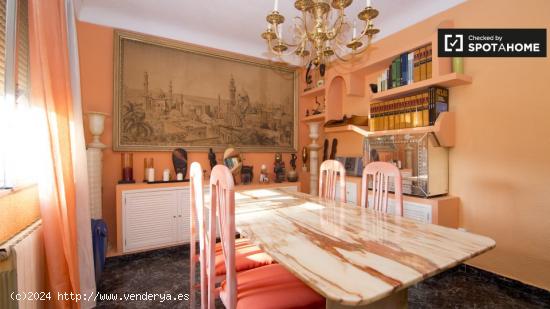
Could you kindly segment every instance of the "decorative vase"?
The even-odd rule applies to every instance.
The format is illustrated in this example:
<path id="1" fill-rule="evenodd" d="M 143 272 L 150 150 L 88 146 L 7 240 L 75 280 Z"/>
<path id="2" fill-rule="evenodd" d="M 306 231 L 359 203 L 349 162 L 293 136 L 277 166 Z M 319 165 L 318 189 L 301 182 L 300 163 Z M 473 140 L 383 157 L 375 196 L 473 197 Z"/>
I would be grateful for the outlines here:
<path id="1" fill-rule="evenodd" d="M 294 170 L 289 170 L 287 173 L 287 180 L 290 182 L 297 182 L 298 180 L 298 175 L 296 171 Z"/>
<path id="2" fill-rule="evenodd" d="M 119 183 L 135 183 L 135 181 L 133 177 L 133 154 L 131 153 L 121 153 L 122 176 L 122 180 L 119 181 Z"/>
<path id="3" fill-rule="evenodd" d="M 452 60 L 452 72 L 454 73 L 458 73 L 463 74 L 464 72 L 463 57 L 453 57 Z"/>
<path id="4" fill-rule="evenodd" d="M 88 144 L 88 147 L 99 148 L 104 148 L 107 146 L 100 142 L 100 137 L 104 131 L 104 126 L 105 118 L 109 115 L 101 112 L 94 112 L 92 111 L 87 113 L 88 118 L 89 122 L 89 128 L 91 135 L 92 133 L 93 138 L 92 142 Z"/>

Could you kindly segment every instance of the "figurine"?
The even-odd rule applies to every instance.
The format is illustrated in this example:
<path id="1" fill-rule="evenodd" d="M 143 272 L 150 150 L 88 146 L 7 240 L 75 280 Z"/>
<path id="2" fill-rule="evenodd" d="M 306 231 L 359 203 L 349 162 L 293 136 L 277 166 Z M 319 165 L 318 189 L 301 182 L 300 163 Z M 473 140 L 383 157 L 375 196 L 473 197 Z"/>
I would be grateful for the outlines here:
<path id="1" fill-rule="evenodd" d="M 297 169 L 296 168 L 296 163 L 297 157 L 295 153 L 292 153 L 291 156 L 290 164 L 293 170 Z"/>
<path id="2" fill-rule="evenodd" d="M 233 175 L 235 183 L 236 184 L 237 184 L 241 177 L 240 177 L 242 166 L 242 159 L 239 152 L 236 149 L 232 148 L 227 148 L 224 153 L 223 159 L 224 165 L 226 165 L 230 170 Z"/>
<path id="3" fill-rule="evenodd" d="M 244 166 L 243 164 L 241 174 L 241 180 L 242 184 L 248 184 L 252 183 L 253 179 L 253 166 Z"/>
<path id="4" fill-rule="evenodd" d="M 377 84 L 369 84 L 369 88 L 370 87 L 372 93 L 376 93 L 378 92 L 378 88 Z"/>
<path id="5" fill-rule="evenodd" d="M 305 80 L 307 85 L 306 89 L 310 89 L 311 87 L 311 83 L 313 82 L 312 77 L 310 73 L 311 70 L 313 65 L 313 61 L 310 61 L 307 66 L 305 77 Z"/>
<path id="6" fill-rule="evenodd" d="M 180 173 L 183 175 L 183 179 L 185 179 L 187 171 L 187 152 L 182 148 L 177 148 L 173 150 L 172 155 L 172 160 L 174 167 L 175 173 L 176 175 Z"/>
<path id="7" fill-rule="evenodd" d="M 209 148 L 208 158 L 210 163 L 211 169 L 213 169 L 216 164 L 217 166 L 216 154 L 214 153 L 212 148 Z"/>
<path id="8" fill-rule="evenodd" d="M 307 165 L 308 159 L 308 153 L 307 148 L 305 145 L 302 149 L 302 169 L 303 171 L 307 171 L 308 169 Z"/>
<path id="9" fill-rule="evenodd" d="M 328 139 L 325 139 L 324 142 L 323 151 L 323 155 L 322 162 L 326 161 L 328 157 L 328 150 L 329 144 Z"/>
<path id="10" fill-rule="evenodd" d="M 304 116 L 308 117 L 310 114 L 309 115 L 309 111 L 310 110 L 306 109 L 306 115 Z"/>
<path id="11" fill-rule="evenodd" d="M 324 85 L 324 79 L 325 71 L 326 67 L 324 63 L 320 64 L 319 67 L 320 78 L 317 82 L 317 87 L 320 87 Z"/>
<path id="12" fill-rule="evenodd" d="M 275 178 L 275 182 L 278 183 L 284 182 L 285 178 L 285 165 L 282 159 L 282 154 L 280 153 L 276 153 L 275 156 L 274 168 Z"/>
<path id="13" fill-rule="evenodd" d="M 268 175 L 267 166 L 264 164 L 261 165 L 261 166 L 259 182 L 262 183 L 269 183 L 269 179 Z"/>
<path id="14" fill-rule="evenodd" d="M 287 176 L 287 180 L 290 182 L 296 182 L 298 179 L 298 175 L 296 171 L 296 163 L 297 157 L 295 153 L 291 154 L 291 161 L 290 159 L 291 170 L 288 171 Z"/>
<path id="15" fill-rule="evenodd" d="M 317 115 L 322 113 L 321 107 L 321 103 L 317 100 L 317 96 L 315 99 L 316 105 L 315 109 L 312 110 L 312 115 Z"/>
<path id="16" fill-rule="evenodd" d="M 336 156 L 338 140 L 335 138 L 334 137 L 332 141 L 332 145 L 330 155 L 329 159 L 334 160 Z"/>

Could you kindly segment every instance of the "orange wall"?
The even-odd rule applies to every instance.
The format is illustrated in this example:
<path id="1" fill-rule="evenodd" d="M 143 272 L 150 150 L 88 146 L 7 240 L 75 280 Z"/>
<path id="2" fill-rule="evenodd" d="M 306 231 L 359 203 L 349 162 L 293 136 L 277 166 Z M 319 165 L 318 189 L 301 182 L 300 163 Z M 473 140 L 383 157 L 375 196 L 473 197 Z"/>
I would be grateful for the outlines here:
<path id="1" fill-rule="evenodd" d="M 472 265 L 550 290 L 550 192 L 549 188 L 550 164 L 550 127 L 548 120 L 550 113 L 550 58 L 464 58 L 465 73 L 473 77 L 473 84 L 450 89 L 450 110 L 456 113 L 456 146 L 450 150 L 450 193 L 461 198 L 460 220 L 461 226 L 472 232 L 486 235 L 496 240 L 496 249 L 470 261 Z M 401 46 L 413 44 L 433 34 L 443 20 L 453 20 L 455 28 L 550 28 L 550 1 L 542 0 L 519 1 L 471 0 L 451 9 L 378 41 L 364 57 L 363 61 L 399 50 Z M 365 97 L 352 97 L 344 96 L 343 109 L 345 113 L 364 114 L 371 94 L 369 89 L 365 88 Z M 351 149 L 360 149 L 362 143 L 351 133 L 339 133 L 339 145 L 346 145 L 346 152 L 352 153 Z M 375 74 L 366 78 L 365 87 L 376 80 Z M 330 70 L 345 70 L 342 65 L 335 65 Z"/>
<path id="2" fill-rule="evenodd" d="M 78 33 L 83 111 L 98 111 L 112 114 L 113 108 L 113 55 L 114 29 L 81 22 L 77 22 Z M 104 157 L 103 180 L 103 216 L 108 226 L 110 232 L 114 235 L 116 230 L 115 209 L 115 187 L 121 176 L 121 166 L 120 153 L 112 152 L 112 118 L 107 118 L 105 124 L 105 131 L 101 139 L 107 146 L 103 153 Z M 143 158 L 153 156 L 156 170 L 156 179 L 161 179 L 163 168 L 170 168 L 173 175 L 173 166 L 170 152 L 135 152 L 134 157 L 134 178 L 138 181 L 143 180 Z M 273 170 L 274 153 L 243 153 L 244 165 L 254 165 L 254 181 L 258 180 L 261 164 L 266 164 L 271 174 Z M 197 161 L 201 163 L 204 169 L 210 170 L 206 152 L 189 153 L 189 162 Z M 288 170 L 290 154 L 282 154 Z M 85 128 L 87 136 L 87 142 L 91 140 L 87 125 L 85 117 Z M 222 154 L 217 152 L 218 163 L 220 162 Z"/>

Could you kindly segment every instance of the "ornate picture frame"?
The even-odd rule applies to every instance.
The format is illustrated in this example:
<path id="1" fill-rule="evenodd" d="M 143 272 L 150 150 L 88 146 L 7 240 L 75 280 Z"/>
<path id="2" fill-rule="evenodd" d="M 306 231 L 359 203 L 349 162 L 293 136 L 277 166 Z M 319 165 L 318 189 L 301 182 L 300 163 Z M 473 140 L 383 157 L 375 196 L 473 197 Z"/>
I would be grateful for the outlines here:
<path id="1" fill-rule="evenodd" d="M 117 30 L 114 37 L 113 151 L 170 151 L 180 146 L 189 151 L 205 151 L 212 147 L 218 151 L 230 146 L 245 152 L 295 152 L 297 147 L 298 113 L 298 72 L 296 67 L 232 53 L 137 33 Z"/>

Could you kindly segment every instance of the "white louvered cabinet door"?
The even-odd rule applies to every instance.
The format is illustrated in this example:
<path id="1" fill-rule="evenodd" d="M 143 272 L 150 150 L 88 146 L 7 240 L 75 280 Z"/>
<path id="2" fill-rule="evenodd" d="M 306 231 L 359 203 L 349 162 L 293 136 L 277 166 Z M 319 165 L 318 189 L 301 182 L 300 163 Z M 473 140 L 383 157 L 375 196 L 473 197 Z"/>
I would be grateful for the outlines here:
<path id="1" fill-rule="evenodd" d="M 159 190 L 157 191 L 148 190 L 140 192 L 123 192 L 123 219 L 124 252 L 153 248 L 178 243 L 177 227 L 178 223 L 178 195 L 180 190 Z"/>
<path id="2" fill-rule="evenodd" d="M 177 191 L 177 201 L 178 205 L 177 207 L 178 211 L 177 218 L 177 233 L 176 237 L 178 242 L 188 243 L 190 234 L 190 195 L 189 188 L 185 188 Z"/>

